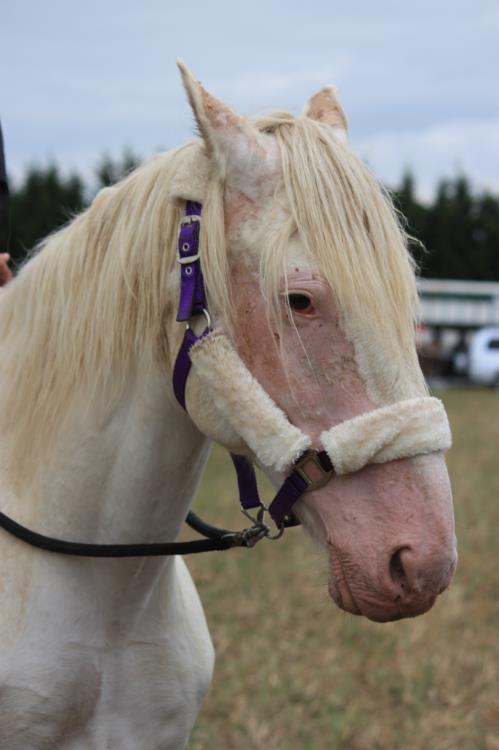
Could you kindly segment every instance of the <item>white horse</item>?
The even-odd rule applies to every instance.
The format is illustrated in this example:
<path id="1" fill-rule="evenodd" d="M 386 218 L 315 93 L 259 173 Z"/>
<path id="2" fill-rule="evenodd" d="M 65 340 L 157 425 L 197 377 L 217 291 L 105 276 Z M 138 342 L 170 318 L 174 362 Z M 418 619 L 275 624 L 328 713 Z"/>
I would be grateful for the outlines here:
<path id="1" fill-rule="evenodd" d="M 160 155 L 115 186 L 102 191 L 88 210 L 43 243 L 39 252 L 0 293 L 0 511 L 37 532 L 66 539 L 97 543 L 175 540 L 205 465 L 211 440 L 258 460 L 268 474 L 280 482 L 300 448 L 325 446 L 338 472 L 323 488 L 305 494 L 293 508 L 305 527 L 328 550 L 331 595 L 340 608 L 381 622 L 426 612 L 451 580 L 456 558 L 451 494 L 442 451 L 447 440 L 434 437 L 443 424 L 441 409 L 427 395 L 414 348 L 413 321 L 416 299 L 413 267 L 390 200 L 347 145 L 345 117 L 332 88 L 314 95 L 300 118 L 282 112 L 261 120 L 243 118 L 207 93 L 181 64 L 183 79 L 203 141 Z M 71 557 L 38 550 L 0 529 L 0 748 L 4 750 L 177 750 L 184 747 L 211 679 L 214 653 L 200 602 L 182 557 L 112 560 Z M 172 371 L 184 329 L 175 319 L 180 284 L 176 252 L 178 226 L 187 200 L 203 201 L 200 248 L 207 297 L 218 345 L 199 344 L 199 358 L 187 381 L 187 412 L 173 398 Z M 248 374 L 244 387 L 237 381 L 241 372 Z"/>

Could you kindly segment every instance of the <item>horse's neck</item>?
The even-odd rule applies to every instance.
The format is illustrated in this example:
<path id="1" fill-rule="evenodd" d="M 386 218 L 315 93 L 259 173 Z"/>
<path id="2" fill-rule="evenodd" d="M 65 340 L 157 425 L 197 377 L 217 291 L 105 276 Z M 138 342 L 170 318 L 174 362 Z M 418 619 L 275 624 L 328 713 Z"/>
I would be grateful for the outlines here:
<path id="1" fill-rule="evenodd" d="M 177 535 L 187 511 L 207 456 L 208 444 L 183 412 L 173 403 L 166 373 L 160 371 L 131 375 L 122 397 L 105 419 L 100 419 L 84 405 L 72 407 L 34 483 L 16 494 L 11 486 L 1 486 L 9 472 L 0 477 L 0 491 L 1 509 L 29 527 L 51 536 L 94 543 L 123 543 L 173 540 Z M 127 565 L 125 561 L 117 561 L 111 570 L 127 572 L 134 571 L 134 564 Z"/>

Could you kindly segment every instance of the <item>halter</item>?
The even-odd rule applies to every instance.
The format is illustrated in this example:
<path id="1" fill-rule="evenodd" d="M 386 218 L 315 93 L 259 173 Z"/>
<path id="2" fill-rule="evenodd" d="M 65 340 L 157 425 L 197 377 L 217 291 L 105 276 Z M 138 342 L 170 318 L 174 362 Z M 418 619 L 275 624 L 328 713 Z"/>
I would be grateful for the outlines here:
<path id="1" fill-rule="evenodd" d="M 274 538 L 281 536 L 285 527 L 294 526 L 300 524 L 291 510 L 303 493 L 323 487 L 334 475 L 334 467 L 325 450 L 306 449 L 295 461 L 292 468 L 268 508 L 262 502 L 259 495 L 254 467 L 246 456 L 230 453 L 237 477 L 240 506 L 244 514 L 257 524 L 262 524 L 263 537 Z M 202 204 L 187 200 L 184 216 L 180 223 L 177 258 L 181 271 L 179 304 L 176 320 L 187 325 L 173 371 L 173 387 L 175 396 L 182 407 L 186 409 L 185 396 L 187 381 L 192 365 L 190 351 L 195 344 L 212 335 L 211 325 L 201 267 L 199 244 Z M 207 324 L 201 335 L 197 336 L 189 324 L 192 318 L 203 314 Z M 275 523 L 277 532 L 273 535 L 263 522 L 267 511 Z M 256 509 L 256 519 L 252 514 Z"/>
<path id="2" fill-rule="evenodd" d="M 230 453 L 236 473 L 241 511 L 253 522 L 251 527 L 235 532 L 210 526 L 190 511 L 186 523 L 206 538 L 185 542 L 130 544 L 87 544 L 62 540 L 38 534 L 0 513 L 0 527 L 27 543 L 48 551 L 90 557 L 134 557 L 186 554 L 240 547 L 253 547 L 261 538 L 278 539 L 286 527 L 300 524 L 293 512 L 294 505 L 303 494 L 323 487 L 336 474 L 353 473 L 369 463 L 382 463 L 396 459 L 449 449 L 451 442 L 448 421 L 441 402 L 429 397 L 410 399 L 376 409 L 334 426 L 320 435 L 324 450 L 311 449 L 309 438 L 290 422 L 250 373 L 225 335 L 212 330 L 201 267 L 199 241 L 202 205 L 189 200 L 180 223 L 177 257 L 180 268 L 180 292 L 177 321 L 187 325 L 173 370 L 173 391 L 180 405 L 186 411 L 186 384 L 193 365 L 209 389 L 216 407 L 225 408 L 227 418 L 236 421 L 239 435 L 263 465 L 270 465 L 262 446 L 268 439 L 272 424 L 279 434 L 279 457 L 274 456 L 274 468 L 287 475 L 268 508 L 260 499 L 253 463 L 246 456 Z M 267 419 L 259 437 L 244 434 L 245 413 L 233 414 L 238 408 L 244 412 L 244 398 L 250 391 L 250 407 L 258 406 Z M 226 378 L 225 365 L 230 360 L 242 383 L 239 387 L 240 399 L 230 401 L 223 390 L 233 390 L 234 383 Z M 205 316 L 206 328 L 197 336 L 190 324 L 192 318 Z M 275 523 L 275 531 L 266 523 L 267 513 Z"/>
<path id="3" fill-rule="evenodd" d="M 448 449 L 451 441 L 448 421 L 442 403 L 433 397 L 422 397 L 404 400 L 372 410 L 340 423 L 321 433 L 320 438 L 324 451 L 311 448 L 311 439 L 292 424 L 250 372 L 225 334 L 211 329 L 201 268 L 199 241 L 202 204 L 186 201 L 186 214 L 181 221 L 178 246 L 178 259 L 181 269 L 180 297 L 177 320 L 186 323 L 186 329 L 173 372 L 174 394 L 184 410 L 187 379 L 193 366 L 214 407 L 262 465 L 287 476 L 268 508 L 259 499 L 253 464 L 244 456 L 231 454 L 238 480 L 241 510 L 253 520 L 250 511 L 257 510 L 256 522 L 262 523 L 267 512 L 277 527 L 277 535 L 271 535 L 268 530 L 262 535 L 270 537 L 281 535 L 285 527 L 299 524 L 292 510 L 296 502 L 303 494 L 323 487 L 336 474 L 348 474 L 359 470 L 369 463 L 382 463 L 400 458 Z M 191 318 L 205 315 L 207 326 L 198 337 L 190 326 Z"/>

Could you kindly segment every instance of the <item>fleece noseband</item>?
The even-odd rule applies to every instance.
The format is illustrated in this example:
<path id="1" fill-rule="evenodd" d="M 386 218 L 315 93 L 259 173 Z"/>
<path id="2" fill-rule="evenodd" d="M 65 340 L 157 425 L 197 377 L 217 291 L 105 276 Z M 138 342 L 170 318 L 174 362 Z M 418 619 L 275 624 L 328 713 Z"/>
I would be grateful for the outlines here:
<path id="1" fill-rule="evenodd" d="M 320 434 L 322 449 L 312 449 L 310 438 L 293 425 L 252 375 L 224 333 L 211 330 L 200 263 L 199 238 L 201 215 L 201 204 L 187 201 L 185 215 L 181 221 L 177 256 L 181 269 L 180 299 L 177 320 L 188 324 L 174 368 L 173 383 L 176 398 L 185 410 L 185 392 L 189 372 L 193 368 L 220 414 L 248 447 L 260 464 L 287 476 L 267 510 L 279 529 L 297 523 L 292 508 L 302 494 L 322 487 L 335 474 L 345 474 L 357 471 L 369 463 L 382 463 L 406 457 L 446 450 L 450 447 L 451 439 L 447 417 L 442 402 L 429 396 L 397 402 L 345 421 Z M 237 474 L 243 511 L 264 507 L 258 496 L 252 463 L 246 457 L 232 455 Z M 193 316 L 205 314 L 208 324 L 204 332 L 198 337 L 188 325 Z"/>

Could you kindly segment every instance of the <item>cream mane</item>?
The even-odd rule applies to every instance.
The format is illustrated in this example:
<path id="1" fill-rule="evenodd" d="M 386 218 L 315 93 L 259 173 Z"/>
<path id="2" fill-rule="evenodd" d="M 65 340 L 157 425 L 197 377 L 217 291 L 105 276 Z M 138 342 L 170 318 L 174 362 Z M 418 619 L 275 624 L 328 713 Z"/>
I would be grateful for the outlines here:
<path id="1" fill-rule="evenodd" d="M 173 355 L 166 334 L 176 303 L 176 291 L 172 284 L 180 206 L 170 187 L 176 173 L 194 154 L 206 162 L 201 145 L 192 144 L 153 159 L 112 188 L 101 191 L 89 209 L 40 244 L 37 254 L 0 296 L 0 339 L 10 391 L 3 391 L 0 407 L 0 429 L 14 435 L 14 459 L 19 466 L 36 465 L 77 391 L 91 400 L 106 391 L 106 402 L 118 398 L 137 356 L 145 367 L 159 361 L 171 369 Z M 285 189 L 291 213 L 288 223 L 276 232 L 276 242 L 262 249 L 261 269 L 263 289 L 272 309 L 276 309 L 286 262 L 286 249 L 289 238 L 298 228 L 312 260 L 335 290 L 344 314 L 376 324 L 380 332 L 405 350 L 413 348 L 413 320 L 416 298 L 413 266 L 395 212 L 386 194 L 355 155 L 335 138 L 331 128 L 305 117 L 280 114 L 254 121 L 257 127 L 273 131 L 281 149 Z M 230 330 L 231 311 L 229 262 L 224 241 L 223 182 L 213 174 L 208 180 L 203 203 L 202 262 L 210 308 Z"/>
<path id="2" fill-rule="evenodd" d="M 258 127 L 275 133 L 280 147 L 286 196 L 291 210 L 291 221 L 283 230 L 279 241 L 262 249 L 262 276 L 268 299 L 272 300 L 284 274 L 287 246 L 291 234 L 298 231 L 314 266 L 318 268 L 335 292 L 344 315 L 377 327 L 382 335 L 406 351 L 414 349 L 414 322 L 417 305 L 417 294 L 413 260 L 407 249 L 407 237 L 401 226 L 389 195 L 350 148 L 338 139 L 331 127 L 305 117 L 296 118 L 285 113 L 257 121 Z"/>

